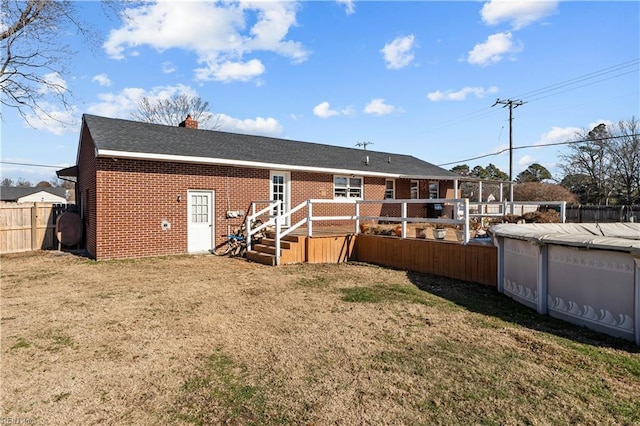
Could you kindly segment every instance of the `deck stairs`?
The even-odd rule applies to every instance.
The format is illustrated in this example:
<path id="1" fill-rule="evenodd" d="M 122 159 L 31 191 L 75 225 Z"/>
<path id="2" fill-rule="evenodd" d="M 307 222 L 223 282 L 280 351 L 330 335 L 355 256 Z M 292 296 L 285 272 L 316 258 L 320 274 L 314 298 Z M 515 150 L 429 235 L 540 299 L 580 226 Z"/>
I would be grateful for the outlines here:
<path id="1" fill-rule="evenodd" d="M 287 235 L 280 240 L 280 264 L 284 264 L 301 263 L 305 262 L 304 254 L 305 242 L 306 237 L 297 235 Z M 261 239 L 260 243 L 252 244 L 252 250 L 247 253 L 247 259 L 254 262 L 272 266 L 276 265 L 276 255 L 275 239 L 273 233 L 267 233 L 265 237 Z"/>

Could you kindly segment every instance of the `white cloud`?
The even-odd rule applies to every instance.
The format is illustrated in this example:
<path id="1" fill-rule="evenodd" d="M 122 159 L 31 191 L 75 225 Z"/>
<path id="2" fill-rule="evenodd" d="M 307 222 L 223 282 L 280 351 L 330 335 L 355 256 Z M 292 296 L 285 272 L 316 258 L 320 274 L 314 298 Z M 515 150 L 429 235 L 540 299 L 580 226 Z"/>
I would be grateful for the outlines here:
<path id="1" fill-rule="evenodd" d="M 539 146 L 543 146 L 553 144 L 562 143 L 575 140 L 585 133 L 587 133 L 600 124 L 605 124 L 609 129 L 616 125 L 610 120 L 603 120 L 594 121 L 588 124 L 584 128 L 572 127 L 561 127 L 553 126 L 550 131 L 544 133 L 534 145 Z"/>
<path id="2" fill-rule="evenodd" d="M 496 25 L 502 22 L 510 22 L 514 30 L 520 29 L 553 13 L 557 9 L 558 1 L 524 0 L 513 1 L 499 0 L 491 0 L 482 7 L 481 14 L 483 21 L 488 25 Z"/>
<path id="3" fill-rule="evenodd" d="M 399 69 L 407 66 L 413 61 L 414 57 L 412 50 L 415 46 L 415 39 L 414 35 L 408 35 L 410 36 L 398 37 L 391 42 L 386 44 L 381 50 L 388 69 Z"/>
<path id="4" fill-rule="evenodd" d="M 385 100 L 382 98 L 376 98 L 369 102 L 365 107 L 364 112 L 368 114 L 382 115 L 386 115 L 395 111 L 395 107 L 391 105 L 385 104 Z"/>
<path id="5" fill-rule="evenodd" d="M 219 116 L 221 124 L 220 130 L 225 131 L 249 134 L 271 136 L 276 136 L 282 133 L 282 127 L 276 119 L 270 117 L 268 118 L 258 117 L 254 119 L 239 119 L 228 116 L 224 114 L 220 114 Z"/>
<path id="6" fill-rule="evenodd" d="M 141 88 L 126 88 L 119 92 L 115 93 L 101 93 L 97 95 L 100 102 L 90 105 L 87 109 L 88 113 L 116 118 L 130 118 L 130 113 L 137 110 L 138 103 L 142 97 L 146 97 L 153 102 L 162 99 L 167 99 L 176 94 L 186 94 L 190 96 L 198 96 L 197 92 L 191 87 L 179 84 L 175 86 L 157 86 L 148 91 Z"/>
<path id="7" fill-rule="evenodd" d="M 501 61 L 504 55 L 517 53 L 522 50 L 522 44 L 515 45 L 512 39 L 512 34 L 509 32 L 504 32 L 491 35 L 488 37 L 486 42 L 475 45 L 473 49 L 469 52 L 467 60 L 470 64 L 474 64 L 484 66 Z"/>
<path id="8" fill-rule="evenodd" d="M 519 165 L 522 170 L 525 170 L 530 165 L 534 163 L 536 163 L 536 158 L 529 155 L 524 155 L 518 159 L 518 167 Z"/>
<path id="9" fill-rule="evenodd" d="M 204 68 L 196 68 L 196 80 L 209 81 L 213 80 L 225 82 L 238 81 L 248 81 L 262 74 L 265 69 L 264 65 L 257 59 L 253 59 L 245 63 L 237 62 L 226 62 L 221 64 L 215 63 L 210 63 L 208 67 Z"/>
<path id="10" fill-rule="evenodd" d="M 338 4 L 343 4 L 345 7 L 345 11 L 347 15 L 351 15 L 351 14 L 355 13 L 355 1 L 353 0 L 337 0 Z"/>
<path id="11" fill-rule="evenodd" d="M 65 93 L 68 87 L 66 82 L 61 75 L 56 72 L 52 72 L 42 76 L 43 84 L 40 85 L 38 89 L 38 93 L 42 95 L 53 94 L 59 95 Z"/>
<path id="12" fill-rule="evenodd" d="M 427 94 L 428 99 L 435 102 L 440 101 L 461 101 L 466 99 L 467 95 L 473 94 L 477 98 L 484 98 L 488 94 L 494 94 L 498 92 L 498 88 L 494 86 L 488 88 L 476 87 L 471 87 L 467 86 L 460 90 L 454 92 L 450 90 L 443 92 L 439 90 Z"/>
<path id="13" fill-rule="evenodd" d="M 147 46 L 161 52 L 168 49 L 176 48 L 194 52 L 202 66 L 196 70 L 196 77 L 202 79 L 221 79 L 225 81 L 237 80 L 246 81 L 264 72 L 264 67 L 256 58 L 247 58 L 252 52 L 263 51 L 270 52 L 289 58 L 295 63 L 304 62 L 309 54 L 301 43 L 285 39 L 289 29 L 296 25 L 296 14 L 298 7 L 297 2 L 157 2 L 159 3 L 137 5 L 126 10 L 122 15 L 123 26 L 111 31 L 104 46 L 109 57 L 121 59 L 138 47 Z"/>
<path id="14" fill-rule="evenodd" d="M 602 120 L 597 120 L 588 124 L 586 127 L 587 133 L 592 130 L 596 127 L 601 124 L 605 124 L 608 130 L 613 131 L 615 131 L 616 127 L 616 123 L 610 120 L 600 119 Z"/>
<path id="15" fill-rule="evenodd" d="M 78 129 L 77 126 L 77 119 L 78 113 L 76 107 L 70 107 L 67 109 L 60 109 L 56 105 L 45 102 L 41 102 L 38 106 L 37 111 L 26 115 L 25 120 L 30 126 L 37 130 L 49 132 L 57 135 L 61 135 L 65 133 L 76 133 Z"/>
<path id="16" fill-rule="evenodd" d="M 111 85 L 111 81 L 107 75 L 103 73 L 95 76 L 92 78 L 92 82 L 95 82 L 102 86 L 107 86 L 107 87 Z"/>
<path id="17" fill-rule="evenodd" d="M 162 63 L 162 71 L 164 74 L 168 74 L 173 73 L 177 70 L 176 66 L 171 62 L 170 61 L 166 61 Z"/>
<path id="18" fill-rule="evenodd" d="M 189 86 L 179 84 L 175 86 L 157 86 L 148 91 L 141 88 L 126 88 L 116 93 L 102 93 L 98 95 L 100 101 L 88 107 L 87 112 L 108 117 L 129 119 L 132 112 L 137 110 L 138 103 L 142 97 L 147 97 L 152 102 L 169 98 L 176 94 L 186 94 L 190 96 L 199 96 L 197 92 Z M 259 117 L 252 119 L 237 119 L 224 114 L 213 114 L 213 121 L 219 120 L 220 130 L 250 134 L 256 134 L 274 136 L 281 134 L 283 128 L 276 119 L 269 117 L 265 118 Z M 75 126 L 73 131 L 78 132 Z"/>
<path id="19" fill-rule="evenodd" d="M 575 138 L 582 129 L 575 127 L 565 127 L 563 128 L 554 126 L 551 130 L 543 134 L 540 138 L 534 145 L 542 146 L 552 144 L 560 143 L 569 141 Z"/>
<path id="20" fill-rule="evenodd" d="M 332 116 L 340 115 L 340 112 L 335 110 L 331 110 L 329 102 L 325 101 L 324 101 L 314 107 L 313 110 L 314 115 L 315 115 L 321 118 L 328 118 Z"/>

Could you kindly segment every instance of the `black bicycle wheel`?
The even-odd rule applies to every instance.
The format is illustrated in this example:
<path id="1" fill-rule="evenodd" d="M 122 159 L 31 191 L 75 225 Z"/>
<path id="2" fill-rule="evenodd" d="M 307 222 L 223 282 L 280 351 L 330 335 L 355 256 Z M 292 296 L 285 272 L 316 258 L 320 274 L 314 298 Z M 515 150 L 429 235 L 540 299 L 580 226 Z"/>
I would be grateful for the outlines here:
<path id="1" fill-rule="evenodd" d="M 230 253 L 231 251 L 231 246 L 229 242 L 227 242 L 220 246 L 215 249 L 214 248 L 213 254 L 217 256 L 224 256 Z"/>

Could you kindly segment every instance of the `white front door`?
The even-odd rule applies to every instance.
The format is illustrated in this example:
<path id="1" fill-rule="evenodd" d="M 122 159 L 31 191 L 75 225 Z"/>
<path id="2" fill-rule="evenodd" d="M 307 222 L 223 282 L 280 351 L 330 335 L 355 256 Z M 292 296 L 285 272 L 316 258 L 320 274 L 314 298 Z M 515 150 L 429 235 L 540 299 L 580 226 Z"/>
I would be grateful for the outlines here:
<path id="1" fill-rule="evenodd" d="M 188 252 L 191 253 L 205 252 L 214 248 L 214 229 L 213 220 L 214 216 L 213 195 L 213 191 L 189 190 L 188 193 Z"/>
<path id="2" fill-rule="evenodd" d="M 280 214 L 290 210 L 290 172 L 272 171 L 270 173 L 271 180 L 270 195 L 270 200 L 278 200 L 282 201 Z M 282 224 L 284 226 L 289 226 L 290 222 L 288 217 Z M 278 210 L 271 213 L 274 215 L 278 214 Z"/>

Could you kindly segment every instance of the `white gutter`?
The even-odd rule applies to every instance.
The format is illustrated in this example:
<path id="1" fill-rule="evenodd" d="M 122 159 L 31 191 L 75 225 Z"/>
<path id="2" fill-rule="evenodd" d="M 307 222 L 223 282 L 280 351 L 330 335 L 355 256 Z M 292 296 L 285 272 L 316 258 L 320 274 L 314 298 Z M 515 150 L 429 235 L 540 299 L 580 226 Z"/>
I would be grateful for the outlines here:
<path id="1" fill-rule="evenodd" d="M 100 149 L 96 149 L 96 157 L 144 160 L 170 162 L 174 162 L 216 165 L 224 165 L 264 169 L 285 170 L 339 174 L 358 175 L 391 178 L 442 179 L 442 177 L 422 176 L 407 175 L 365 171 L 361 170 L 338 169 L 330 168 L 302 166 L 283 164 L 216 158 L 160 154 L 142 153 L 121 151 Z"/>

